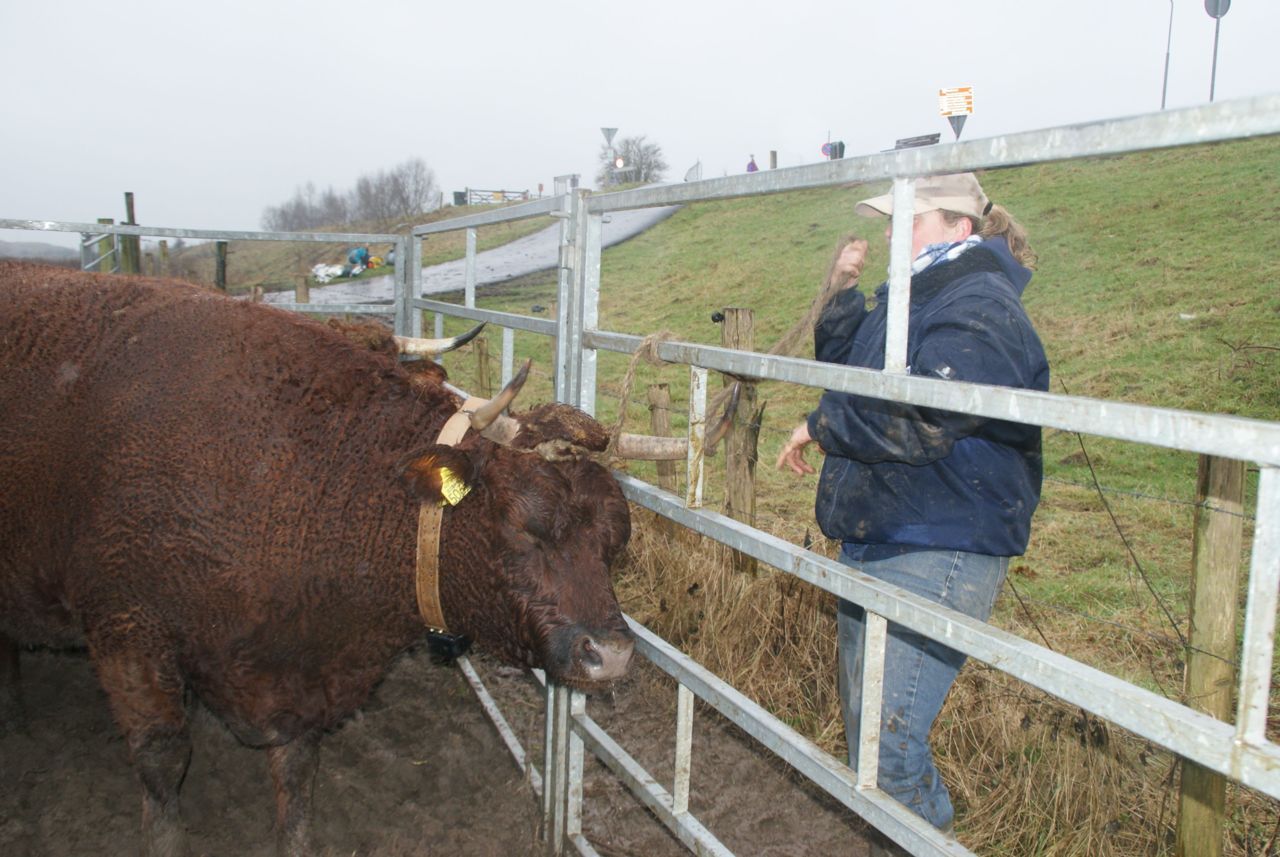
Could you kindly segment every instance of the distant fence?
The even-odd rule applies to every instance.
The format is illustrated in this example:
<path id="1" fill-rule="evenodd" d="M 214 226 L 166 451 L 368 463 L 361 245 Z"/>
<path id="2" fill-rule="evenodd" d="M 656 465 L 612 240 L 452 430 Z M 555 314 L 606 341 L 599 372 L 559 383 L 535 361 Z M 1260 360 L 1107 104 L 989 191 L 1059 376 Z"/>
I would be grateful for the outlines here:
<path id="1" fill-rule="evenodd" d="M 688 490 L 681 498 L 628 474 L 616 474 L 629 501 L 868 610 L 862 723 L 877 722 L 887 620 L 908 627 L 1161 746 L 1208 771 L 1280 800 L 1280 745 L 1267 739 L 1280 575 L 1280 423 L 912 376 L 905 371 L 910 279 L 910 238 L 915 179 L 930 174 L 1006 167 L 1280 133 L 1280 96 L 1272 95 L 1187 109 L 925 148 L 907 149 L 797 167 L 591 196 L 582 190 L 413 228 L 409 236 L 236 233 L 0 220 L 0 227 L 237 240 L 396 242 L 395 299 L 391 305 L 293 304 L 299 310 L 394 314 L 398 334 L 421 335 L 424 311 L 434 313 L 438 330 L 445 315 L 490 323 L 503 328 L 502 379 L 510 378 L 515 330 L 554 338 L 554 396 L 595 413 L 598 352 L 635 353 L 642 336 L 599 329 L 603 217 L 614 211 L 892 179 L 894 201 L 885 371 L 875 371 L 677 341 L 656 344 L 660 359 L 690 366 Z M 1248 575 L 1235 722 L 1176 702 L 875 579 L 743 523 L 702 508 L 701 448 L 709 371 L 833 390 L 1256 464 L 1259 470 L 1254 537 Z M 916 855 L 969 855 L 877 788 L 878 731 L 863 729 L 857 770 L 852 770 L 642 626 L 632 622 L 640 652 L 678 681 L 674 781 L 667 791 L 588 716 L 583 695 L 551 684 L 547 690 L 545 753 L 541 773 L 532 765 L 468 662 L 462 665 L 520 765 L 542 796 L 550 849 L 597 854 L 582 832 L 584 750 L 589 747 L 688 848 L 701 854 L 729 854 L 728 849 L 689 812 L 693 697 L 700 698 L 842 803 Z M 475 230 L 484 225 L 548 215 L 562 223 L 554 321 L 475 307 Z M 462 305 L 422 298 L 422 241 L 432 235 L 457 230 L 467 231 L 468 276 Z M 1220 491 L 1224 478 L 1205 476 L 1206 492 Z"/>
<path id="2" fill-rule="evenodd" d="M 480 205 L 497 204 L 507 202 L 520 202 L 527 201 L 532 197 L 528 190 L 521 191 L 491 190 L 469 188 L 463 192 L 454 192 L 454 205 Z"/>

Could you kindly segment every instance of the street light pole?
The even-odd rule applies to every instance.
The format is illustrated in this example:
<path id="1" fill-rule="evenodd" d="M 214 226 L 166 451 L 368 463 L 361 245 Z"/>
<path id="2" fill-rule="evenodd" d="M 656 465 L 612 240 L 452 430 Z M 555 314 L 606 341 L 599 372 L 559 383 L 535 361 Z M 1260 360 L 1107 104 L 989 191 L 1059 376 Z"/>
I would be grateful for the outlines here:
<path id="1" fill-rule="evenodd" d="M 1167 90 L 1170 63 L 1171 39 L 1174 10 L 1174 0 L 1170 0 L 1170 10 L 1166 51 L 1166 55 L 1162 93 L 1161 110 L 1164 110 L 1166 106 Z"/>
<path id="2" fill-rule="evenodd" d="M 1209 102 L 1213 103 L 1216 84 L 1216 67 L 1218 54 L 1219 36 L 1221 17 L 1215 17 L 1215 33 L 1211 77 L 1211 84 Z"/>

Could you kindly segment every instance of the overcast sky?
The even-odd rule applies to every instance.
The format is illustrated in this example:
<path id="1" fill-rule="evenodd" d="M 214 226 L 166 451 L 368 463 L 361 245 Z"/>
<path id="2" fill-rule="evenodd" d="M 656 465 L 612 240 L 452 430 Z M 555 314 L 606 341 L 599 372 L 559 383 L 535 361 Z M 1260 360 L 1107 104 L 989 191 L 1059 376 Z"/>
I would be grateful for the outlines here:
<path id="1" fill-rule="evenodd" d="M 0 0 L 5 117 L 0 132 L 0 217 L 70 221 L 123 216 L 123 191 L 134 191 L 139 222 L 162 227 L 259 229 L 264 208 L 284 201 L 305 182 L 346 192 L 359 176 L 422 157 L 446 192 L 470 187 L 551 192 L 554 176 L 577 172 L 591 185 L 604 126 L 616 126 L 620 137 L 643 135 L 662 146 L 674 182 L 700 160 L 705 178 L 741 171 L 752 153 L 763 168 L 774 149 L 781 167 L 816 161 L 828 136 L 846 141 L 846 156 L 889 148 L 897 138 L 937 132 L 953 137 L 936 104 L 939 87 L 974 86 L 976 107 L 963 132 L 964 140 L 1159 110 L 1171 11 L 1173 15 L 1168 107 L 1208 102 L 1215 26 L 1201 0 L 841 0 L 587 2 L 583 0 L 361 0 L 202 0 Z M 1280 0 L 1235 0 L 1221 24 L 1215 101 L 1280 91 Z M 35 236 L 0 230 L 3 241 Z"/>

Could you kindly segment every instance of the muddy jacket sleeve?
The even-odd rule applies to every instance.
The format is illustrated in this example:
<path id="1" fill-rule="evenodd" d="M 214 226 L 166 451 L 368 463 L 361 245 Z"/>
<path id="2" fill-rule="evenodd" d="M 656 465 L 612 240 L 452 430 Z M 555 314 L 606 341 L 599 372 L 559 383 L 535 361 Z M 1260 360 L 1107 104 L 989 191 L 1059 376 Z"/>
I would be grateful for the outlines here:
<path id="1" fill-rule="evenodd" d="M 832 363 L 844 363 L 858 327 L 867 314 L 865 295 L 855 287 L 842 290 L 833 295 L 823 308 L 815 325 L 815 360 Z"/>
<path id="2" fill-rule="evenodd" d="M 827 390 L 808 420 L 809 432 L 825 452 L 868 463 L 892 461 L 923 465 L 949 455 L 957 440 L 987 430 L 999 433 L 1001 424 L 984 418 Z M 945 307 L 924 309 L 919 327 L 913 324 L 909 371 L 914 375 L 1005 386 L 1032 387 L 1033 381 L 1021 313 L 1015 313 L 1003 302 L 978 293 L 947 300 Z"/>

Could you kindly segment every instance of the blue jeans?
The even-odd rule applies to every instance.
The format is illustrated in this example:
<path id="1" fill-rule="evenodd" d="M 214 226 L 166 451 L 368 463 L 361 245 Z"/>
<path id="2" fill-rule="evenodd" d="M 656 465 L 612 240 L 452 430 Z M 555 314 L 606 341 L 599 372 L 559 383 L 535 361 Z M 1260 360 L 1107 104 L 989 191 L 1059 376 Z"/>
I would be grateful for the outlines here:
<path id="1" fill-rule="evenodd" d="M 888 626 L 880 739 L 879 788 L 941 830 L 950 827 L 954 812 L 947 789 L 935 767 L 927 736 L 966 657 L 958 652 L 892 622 Z M 990 615 L 1008 569 L 1008 558 L 953 551 L 919 551 L 874 561 L 857 560 L 858 546 L 844 545 L 839 561 L 871 576 L 983 621 Z M 856 767 L 859 736 L 864 627 L 864 609 L 841 599 L 838 612 L 839 682 L 851 766 Z"/>

